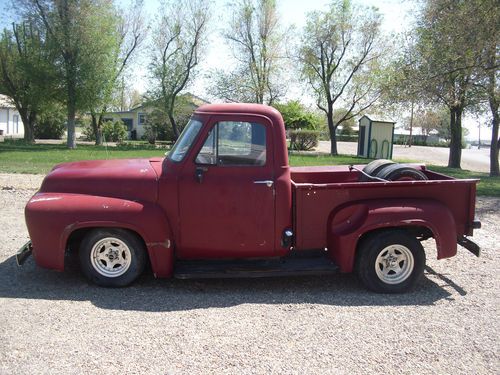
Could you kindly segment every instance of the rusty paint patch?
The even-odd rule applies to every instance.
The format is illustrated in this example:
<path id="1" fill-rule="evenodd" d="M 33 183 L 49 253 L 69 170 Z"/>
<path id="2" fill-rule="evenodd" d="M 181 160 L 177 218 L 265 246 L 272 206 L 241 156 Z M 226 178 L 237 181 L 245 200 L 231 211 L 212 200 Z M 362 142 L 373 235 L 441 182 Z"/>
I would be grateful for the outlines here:
<path id="1" fill-rule="evenodd" d="M 149 247 L 158 246 L 160 246 L 168 249 L 169 248 L 171 247 L 171 243 L 169 239 L 167 239 L 163 242 L 150 242 L 145 244 Z"/>

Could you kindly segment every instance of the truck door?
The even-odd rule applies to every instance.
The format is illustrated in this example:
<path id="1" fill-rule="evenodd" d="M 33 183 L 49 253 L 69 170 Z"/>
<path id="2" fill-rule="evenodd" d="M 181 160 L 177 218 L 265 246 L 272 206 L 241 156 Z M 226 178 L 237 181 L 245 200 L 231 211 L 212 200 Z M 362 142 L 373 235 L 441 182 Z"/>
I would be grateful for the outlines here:
<path id="1" fill-rule="evenodd" d="M 179 184 L 180 236 L 177 251 L 178 258 L 232 258 L 269 256 L 274 254 L 275 232 L 275 214 L 274 181 L 271 122 L 263 117 L 236 117 L 212 116 L 201 137 L 181 173 Z"/>

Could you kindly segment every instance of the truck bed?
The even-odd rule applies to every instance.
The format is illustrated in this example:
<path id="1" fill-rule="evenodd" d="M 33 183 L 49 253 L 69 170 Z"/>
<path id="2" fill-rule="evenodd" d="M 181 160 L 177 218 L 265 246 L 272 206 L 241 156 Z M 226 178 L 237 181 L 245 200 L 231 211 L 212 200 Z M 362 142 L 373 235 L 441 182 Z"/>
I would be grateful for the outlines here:
<path id="1" fill-rule="evenodd" d="M 471 225 L 474 219 L 475 197 L 477 179 L 457 179 L 428 170 L 422 165 L 413 165 L 427 176 L 429 180 L 419 181 L 370 182 L 358 182 L 359 172 L 349 170 L 348 166 L 304 167 L 291 167 L 292 191 L 293 195 L 295 246 L 296 250 L 325 248 L 327 244 L 327 225 L 329 216 L 332 211 L 344 204 L 372 199 L 431 199 L 441 202 L 449 208 L 454 217 L 458 236 L 471 235 L 472 229 Z M 361 169 L 365 166 L 361 165 L 357 169 Z"/>

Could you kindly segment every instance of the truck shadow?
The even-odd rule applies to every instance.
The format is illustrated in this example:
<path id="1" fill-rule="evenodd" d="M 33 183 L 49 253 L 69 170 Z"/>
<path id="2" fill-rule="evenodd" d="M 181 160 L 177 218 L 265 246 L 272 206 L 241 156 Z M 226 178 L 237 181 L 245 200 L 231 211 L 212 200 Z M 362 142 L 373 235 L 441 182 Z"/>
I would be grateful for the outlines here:
<path id="1" fill-rule="evenodd" d="M 452 300 L 457 297 L 456 293 L 451 294 L 448 290 L 452 287 L 461 297 L 467 293 L 447 278 L 442 277 L 431 269 L 412 293 L 393 295 L 383 295 L 372 293 L 364 289 L 354 275 L 343 275 L 253 279 L 184 280 L 168 279 L 155 280 L 149 271 L 130 287 L 117 289 L 102 288 L 89 284 L 77 268 L 61 273 L 37 268 L 30 258 L 22 268 L 17 267 L 13 256 L 0 263 L 0 298 L 81 301 L 89 301 L 97 307 L 105 309 L 156 312 L 178 311 L 209 308 L 222 308 L 246 304 L 274 304 L 278 305 L 299 304 L 317 304 L 337 306 L 385 306 L 432 305 L 441 300 Z M 440 286 L 430 278 L 439 280 Z"/>

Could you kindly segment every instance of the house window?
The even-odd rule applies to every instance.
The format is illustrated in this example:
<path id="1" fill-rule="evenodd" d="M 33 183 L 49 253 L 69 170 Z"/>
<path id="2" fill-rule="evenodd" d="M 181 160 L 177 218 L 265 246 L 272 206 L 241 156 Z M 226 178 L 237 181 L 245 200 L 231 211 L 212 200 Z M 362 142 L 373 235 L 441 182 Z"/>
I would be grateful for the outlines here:
<path id="1" fill-rule="evenodd" d="M 210 132 L 205 142 L 196 159 L 196 163 L 201 164 L 208 164 L 226 166 L 240 165 L 263 166 L 266 162 L 266 128 L 262 124 L 245 122 L 218 122 Z"/>
<path id="2" fill-rule="evenodd" d="M 138 116 L 138 124 L 139 126 L 142 125 L 146 122 L 146 114 L 144 113 L 139 113 Z"/>
<path id="3" fill-rule="evenodd" d="M 18 115 L 14 115 L 13 117 L 14 129 L 14 133 L 17 134 L 19 133 L 19 117 Z"/>

